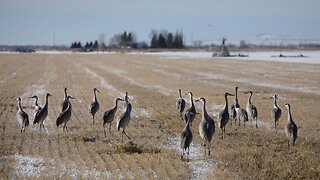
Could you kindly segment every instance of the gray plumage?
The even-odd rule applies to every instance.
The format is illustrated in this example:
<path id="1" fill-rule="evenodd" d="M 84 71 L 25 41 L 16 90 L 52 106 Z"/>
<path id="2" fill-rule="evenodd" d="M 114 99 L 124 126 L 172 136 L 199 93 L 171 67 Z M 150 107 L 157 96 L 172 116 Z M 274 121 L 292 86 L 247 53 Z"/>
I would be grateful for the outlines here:
<path id="1" fill-rule="evenodd" d="M 42 109 L 42 107 L 38 105 L 38 97 L 35 95 L 29 98 L 35 98 L 35 114 Z"/>
<path id="2" fill-rule="evenodd" d="M 21 98 L 19 97 L 17 98 L 18 102 L 18 110 L 16 114 L 16 119 L 19 123 L 21 127 L 21 132 L 26 130 L 26 126 L 27 128 L 29 124 L 29 118 L 27 114 L 28 113 L 25 113 L 21 106 Z"/>
<path id="3" fill-rule="evenodd" d="M 119 100 L 122 101 L 124 100 L 120 98 L 116 98 L 115 104 L 114 108 L 111 109 L 106 111 L 103 116 L 103 126 L 105 135 L 106 137 L 105 124 L 108 123 L 110 124 L 109 129 L 110 134 L 111 132 L 111 124 L 114 119 L 114 117 L 116 113 L 118 106 L 118 102 Z"/>
<path id="4" fill-rule="evenodd" d="M 247 110 L 245 110 L 242 108 L 236 108 L 235 107 L 237 116 L 236 118 L 238 122 L 239 127 L 240 125 L 241 120 L 244 124 L 245 127 L 245 122 L 248 121 L 248 115 L 246 111 Z"/>
<path id="5" fill-rule="evenodd" d="M 64 122 L 63 131 L 63 133 L 65 128 L 67 131 L 67 122 L 70 120 L 72 112 L 72 106 L 70 100 L 71 99 L 76 99 L 70 96 L 67 96 L 66 99 L 67 104 L 67 108 L 65 109 L 64 110 L 64 111 L 60 113 L 56 121 L 56 126 L 59 127 L 59 125 L 63 124 Z"/>
<path id="6" fill-rule="evenodd" d="M 95 115 L 99 109 L 100 106 L 99 105 L 98 100 L 97 102 L 96 92 L 99 92 L 97 88 L 94 88 L 94 94 L 93 101 L 90 105 L 89 110 L 89 114 L 90 112 L 93 117 L 93 124 L 94 126 L 94 121 Z"/>
<path id="7" fill-rule="evenodd" d="M 290 106 L 290 104 L 288 104 L 284 105 L 288 108 L 288 121 L 285 127 L 285 130 L 288 141 L 288 149 L 289 147 L 290 142 L 292 142 L 292 146 L 294 147 L 295 142 L 297 138 L 298 129 L 296 124 L 294 122 L 292 118 Z"/>
<path id="8" fill-rule="evenodd" d="M 40 129 L 39 129 L 41 132 L 41 127 L 43 127 L 44 129 L 44 127 L 43 123 L 46 118 L 48 114 L 48 99 L 50 95 L 51 97 L 51 94 L 47 93 L 46 96 L 46 101 L 44 106 L 41 110 L 36 113 L 35 118 L 33 124 L 38 124 L 40 125 Z"/>
<path id="9" fill-rule="evenodd" d="M 206 156 L 206 145 L 208 149 L 208 155 L 210 155 L 210 145 L 213 135 L 215 132 L 215 124 L 213 119 L 207 114 L 206 109 L 206 102 L 205 98 L 201 98 L 198 100 L 195 101 L 200 101 L 203 103 L 202 110 L 202 119 L 199 125 L 199 131 L 200 135 L 203 140 L 204 153 Z"/>
<path id="10" fill-rule="evenodd" d="M 188 119 L 187 123 L 185 127 L 181 133 L 180 136 L 180 144 L 183 151 L 182 156 L 183 157 L 185 153 L 183 152 L 186 151 L 188 149 L 187 153 L 189 156 L 189 151 L 190 145 L 192 141 L 193 137 L 192 133 L 190 129 L 190 125 L 191 121 Z M 189 116 L 186 117 L 189 118 Z"/>
<path id="11" fill-rule="evenodd" d="M 258 128 L 257 122 L 258 114 L 257 108 L 251 103 L 252 93 L 252 91 L 249 91 L 249 96 L 247 105 L 246 110 L 248 114 L 248 118 L 250 121 L 251 123 L 255 118 L 256 122 L 256 128 Z"/>
<path id="12" fill-rule="evenodd" d="M 181 119 L 183 120 L 182 115 L 182 111 L 183 113 L 186 104 L 185 100 L 182 98 L 181 93 L 181 89 L 179 89 L 179 97 L 176 103 L 176 106 L 180 114 Z"/>
<path id="13" fill-rule="evenodd" d="M 68 95 L 67 94 L 67 88 L 64 88 L 64 99 L 61 104 L 60 107 L 60 112 L 62 112 L 66 109 L 67 109 L 69 101 L 67 99 Z"/>
<path id="14" fill-rule="evenodd" d="M 230 95 L 227 91 L 225 94 L 225 106 L 223 110 L 219 113 L 218 118 L 218 123 L 220 130 L 221 128 L 222 134 L 222 139 L 224 138 L 225 134 L 225 127 L 229 121 L 230 115 L 229 117 L 228 106 L 228 101 L 227 96 L 235 96 L 231 94 Z"/>
<path id="15" fill-rule="evenodd" d="M 185 119 L 186 124 L 187 123 L 189 119 L 190 121 L 190 125 L 192 125 L 192 123 L 196 116 L 196 111 L 193 100 L 193 96 L 192 92 L 190 92 L 186 93 L 190 95 L 190 101 L 191 105 L 190 106 L 186 111 L 184 115 Z"/>
<path id="16" fill-rule="evenodd" d="M 122 144 L 123 142 L 123 134 L 125 134 L 131 141 L 131 138 L 126 134 L 125 129 L 128 124 L 129 124 L 131 117 L 131 107 L 132 109 L 131 105 L 128 100 L 127 91 L 125 97 L 126 107 L 123 113 L 118 117 L 117 122 L 117 129 L 119 132 L 120 128 L 124 128 L 123 129 L 121 133 L 122 139 Z"/>
<path id="17" fill-rule="evenodd" d="M 281 117 L 282 111 L 277 105 L 276 98 L 277 100 L 277 95 L 275 95 L 273 96 L 274 100 L 274 103 L 273 108 L 271 112 L 271 117 L 274 123 L 275 130 L 277 128 L 280 117 Z"/>
<path id="18" fill-rule="evenodd" d="M 238 98 L 237 93 L 238 87 L 235 87 L 235 98 L 233 104 L 231 104 L 230 109 L 230 116 L 229 116 L 231 120 L 230 122 L 232 126 L 232 120 L 236 121 L 236 116 L 237 118 L 236 112 L 236 108 L 240 108 L 240 106 L 238 102 Z"/>

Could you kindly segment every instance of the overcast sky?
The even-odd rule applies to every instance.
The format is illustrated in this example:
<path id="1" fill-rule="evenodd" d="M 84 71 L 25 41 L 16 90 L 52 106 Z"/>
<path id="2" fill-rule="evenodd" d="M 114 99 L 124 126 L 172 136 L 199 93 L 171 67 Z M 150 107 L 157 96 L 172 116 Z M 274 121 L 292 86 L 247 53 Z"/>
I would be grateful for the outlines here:
<path id="1" fill-rule="evenodd" d="M 134 32 L 137 35 L 138 41 L 150 41 L 148 35 L 152 29 L 165 29 L 172 32 L 182 29 L 184 33 L 186 41 L 195 40 L 209 41 L 219 39 L 222 37 L 233 38 L 252 37 L 262 33 L 301 38 L 307 38 L 320 39 L 320 0 L 163 0 L 159 1 L 151 0 L 1 0 L 0 13 L 0 44 L 19 45 L 31 44 L 36 45 L 53 45 L 53 34 L 55 34 L 55 43 L 59 45 L 70 45 L 72 41 L 79 41 L 84 42 L 97 40 L 100 34 L 104 33 L 106 44 L 112 36 L 125 30 Z"/>

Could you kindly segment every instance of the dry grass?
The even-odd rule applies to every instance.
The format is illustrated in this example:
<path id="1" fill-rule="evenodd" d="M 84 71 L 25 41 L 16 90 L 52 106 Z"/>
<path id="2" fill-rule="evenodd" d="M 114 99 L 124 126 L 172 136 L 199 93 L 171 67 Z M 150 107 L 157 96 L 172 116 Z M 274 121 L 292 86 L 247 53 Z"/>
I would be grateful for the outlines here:
<path id="1" fill-rule="evenodd" d="M 279 179 L 296 178 L 319 179 L 320 165 L 320 121 L 319 109 L 320 103 L 320 65 L 272 62 L 207 59 L 180 59 L 172 60 L 153 56 L 117 54 L 113 55 L 47 55 L 26 54 L 22 55 L 0 55 L 0 91 L 0 176 L 5 179 L 22 177 L 33 178 L 98 178 L 129 179 L 133 176 L 137 179 L 184 179 L 193 178 L 194 164 L 201 160 L 214 166 L 200 176 L 210 179 Z M 242 126 L 236 130 L 234 125 L 226 127 L 227 137 L 222 141 L 220 129 L 216 129 L 212 145 L 213 152 L 211 157 L 191 156 L 189 160 L 181 160 L 177 150 L 178 144 L 172 144 L 169 139 L 177 138 L 184 125 L 175 109 L 175 103 L 179 87 L 183 92 L 192 91 L 195 97 L 205 97 L 208 105 L 207 110 L 211 116 L 216 115 L 224 103 L 224 91 L 233 92 L 235 86 L 239 86 L 239 101 L 241 106 L 245 107 L 248 95 L 243 93 L 249 90 L 253 91 L 253 104 L 258 108 L 260 125 L 258 129 L 253 126 Z M 126 131 L 132 139 L 132 142 L 124 137 L 124 144 L 121 144 L 121 131 L 116 131 L 114 121 L 110 132 L 104 137 L 102 125 L 102 116 L 104 111 L 114 106 L 114 99 L 126 91 L 130 93 L 133 109 L 131 121 Z M 40 95 L 40 104 L 44 105 L 44 92 L 50 92 L 53 96 L 49 100 L 49 115 L 45 122 L 46 131 L 38 132 L 38 126 L 33 125 L 32 108 L 34 101 L 27 101 L 29 96 L 36 94 Z M 59 113 L 58 106 L 63 99 L 63 87 L 68 87 L 70 95 L 77 98 L 72 101 L 73 111 L 71 120 L 68 124 L 68 132 L 63 134 L 61 128 L 55 127 L 55 121 Z M 288 111 L 283 106 L 286 102 L 291 104 L 293 118 L 299 129 L 297 142 L 294 150 L 288 150 L 284 130 Z M 29 115 L 31 124 L 24 135 L 20 133 L 19 125 L 14 119 L 17 108 L 15 99 L 22 95 L 23 107 Z M 279 96 L 278 104 L 283 112 L 280 122 L 280 130 L 274 131 L 270 116 L 273 93 Z M 92 118 L 88 112 L 88 107 L 92 99 L 94 86 L 99 89 L 98 97 L 100 108 L 95 120 L 96 124 L 92 126 Z M 197 116 L 191 128 L 194 135 L 194 142 L 199 148 L 201 141 L 197 131 L 201 116 Z M 19 156 L 41 159 L 42 164 L 22 163 L 15 158 Z M 17 173 L 18 167 L 31 167 L 31 176 Z M 123 103 L 120 103 L 116 118 L 123 110 Z M 196 149 L 191 149 L 191 154 L 197 154 Z M 36 171 L 39 167 L 43 167 L 42 171 Z M 229 97 L 229 103 L 234 100 Z"/>

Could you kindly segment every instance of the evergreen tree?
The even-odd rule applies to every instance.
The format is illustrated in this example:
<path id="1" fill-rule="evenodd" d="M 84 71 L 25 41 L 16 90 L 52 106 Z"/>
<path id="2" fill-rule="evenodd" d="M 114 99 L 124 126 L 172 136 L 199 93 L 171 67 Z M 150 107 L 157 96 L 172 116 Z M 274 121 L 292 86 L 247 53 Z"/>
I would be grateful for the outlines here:
<path id="1" fill-rule="evenodd" d="M 157 42 L 157 46 L 160 48 L 166 48 L 166 43 L 165 39 L 162 34 L 159 34 Z"/>
<path id="2" fill-rule="evenodd" d="M 96 39 L 93 46 L 94 49 L 98 49 L 98 41 Z"/>
<path id="3" fill-rule="evenodd" d="M 151 43 L 151 48 L 157 48 L 158 47 L 157 44 L 157 34 L 155 34 L 152 36 Z"/>
<path id="4" fill-rule="evenodd" d="M 166 40 L 167 47 L 169 48 L 173 48 L 173 34 L 172 33 L 168 33 Z"/>

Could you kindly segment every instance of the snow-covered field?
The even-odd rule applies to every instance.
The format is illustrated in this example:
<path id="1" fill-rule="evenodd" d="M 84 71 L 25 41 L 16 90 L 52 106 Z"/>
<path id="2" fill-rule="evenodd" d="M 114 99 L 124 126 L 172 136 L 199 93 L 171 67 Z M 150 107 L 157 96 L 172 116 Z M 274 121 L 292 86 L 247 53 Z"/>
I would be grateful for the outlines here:
<path id="1" fill-rule="evenodd" d="M 241 54 L 248 55 L 248 57 L 222 57 L 225 58 L 229 59 L 250 60 L 260 60 L 271 61 L 288 62 L 303 63 L 307 63 L 320 64 L 320 51 L 262 51 L 258 51 L 256 52 L 230 52 L 232 56 L 233 55 Z M 184 52 L 180 51 L 182 52 L 134 52 L 129 54 L 138 54 L 153 55 L 162 56 L 169 59 L 177 59 L 188 58 L 192 59 L 205 58 L 212 58 L 213 52 L 200 51 L 196 51 Z M 282 56 L 298 56 L 302 54 L 302 55 L 306 57 L 272 57 L 275 56 L 279 56 L 281 52 Z M 218 58 L 222 58 L 220 57 L 215 57 Z"/>
<path id="2" fill-rule="evenodd" d="M 282 51 L 258 51 L 252 52 L 248 51 L 230 52 L 231 55 L 235 55 L 240 54 L 248 55 L 248 57 L 222 57 L 229 59 L 250 60 L 254 60 L 275 61 L 284 62 L 305 63 L 320 64 L 320 51 L 308 51 L 304 50 L 300 51 L 299 50 L 287 51 Z M 203 51 L 185 51 L 165 52 L 167 51 L 161 52 L 146 52 L 139 51 L 135 52 L 130 52 L 126 54 L 130 54 L 137 55 L 135 54 L 162 56 L 169 59 L 177 59 L 186 58 L 191 59 L 208 58 L 212 58 L 213 52 Z M 86 55 L 103 54 L 115 54 L 120 53 L 115 51 L 95 52 L 84 52 L 62 51 L 36 51 L 35 54 L 82 54 Z M 19 52 L 4 51 L 0 51 L 0 54 L 19 54 Z M 277 57 L 281 54 L 284 56 L 297 56 L 295 57 Z M 297 57 L 302 54 L 305 57 Z M 221 58 L 220 56 L 215 58 Z"/>

